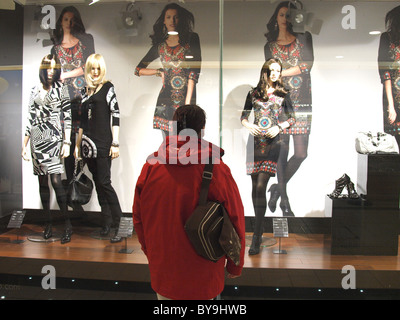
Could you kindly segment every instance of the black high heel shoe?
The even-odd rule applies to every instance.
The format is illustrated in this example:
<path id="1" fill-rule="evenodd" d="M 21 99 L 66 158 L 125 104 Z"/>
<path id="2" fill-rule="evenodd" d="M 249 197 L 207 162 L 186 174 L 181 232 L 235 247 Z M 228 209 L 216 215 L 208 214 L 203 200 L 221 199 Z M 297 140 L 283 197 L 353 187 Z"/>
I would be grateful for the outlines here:
<path id="1" fill-rule="evenodd" d="M 52 224 L 50 223 L 46 225 L 43 233 L 43 238 L 47 240 L 48 239 L 52 237 Z"/>
<path id="2" fill-rule="evenodd" d="M 101 237 L 102 236 L 108 236 L 109 233 L 111 229 L 112 228 L 108 225 L 104 225 L 106 226 L 103 226 L 99 233 Z"/>
<path id="3" fill-rule="evenodd" d="M 248 254 L 250 255 L 254 255 L 259 254 L 260 250 L 260 248 L 262 240 L 262 234 L 261 236 L 253 235 L 252 241 Z"/>
<path id="4" fill-rule="evenodd" d="M 280 195 L 277 184 L 272 184 L 268 191 L 269 193 L 270 191 L 270 198 L 268 202 L 268 206 L 271 212 L 275 212 L 278 199 L 279 199 Z"/>
<path id="5" fill-rule="evenodd" d="M 338 198 L 341 194 L 345 186 L 346 186 L 351 182 L 349 177 L 347 174 L 343 174 L 343 176 L 339 178 L 339 179 L 335 181 L 335 188 L 334 190 L 331 194 L 327 195 L 331 198 Z"/>
<path id="6" fill-rule="evenodd" d="M 72 229 L 71 227 L 67 227 L 64 232 L 64 233 L 61 238 L 61 244 L 63 244 L 67 243 L 71 241 Z"/>
<path id="7" fill-rule="evenodd" d="M 346 186 L 348 193 L 348 197 L 352 199 L 358 199 L 359 197 L 359 196 L 355 190 L 354 183 L 350 181 Z"/>
<path id="8" fill-rule="evenodd" d="M 115 231 L 115 234 L 114 235 L 110 240 L 111 243 L 115 243 L 120 242 L 122 241 L 122 237 L 118 236 L 118 232 L 119 230 L 118 227 Z"/>
<path id="9" fill-rule="evenodd" d="M 289 199 L 281 199 L 280 206 L 281 209 L 284 217 L 285 216 L 293 217 L 295 216 L 291 209 L 290 204 L 288 200 Z"/>

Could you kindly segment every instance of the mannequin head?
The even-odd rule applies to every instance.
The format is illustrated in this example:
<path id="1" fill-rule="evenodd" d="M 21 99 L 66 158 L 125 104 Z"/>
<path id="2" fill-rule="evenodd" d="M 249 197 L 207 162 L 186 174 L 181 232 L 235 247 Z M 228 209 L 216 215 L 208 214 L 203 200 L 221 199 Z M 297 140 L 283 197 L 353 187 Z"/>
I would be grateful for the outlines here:
<path id="1" fill-rule="evenodd" d="M 49 54 L 42 58 L 39 70 L 39 77 L 40 81 L 42 84 L 44 89 L 48 90 L 52 85 L 52 84 L 60 79 L 61 71 L 61 66 L 57 56 L 50 54 Z"/>
<path id="2" fill-rule="evenodd" d="M 85 69 L 85 78 L 87 85 L 91 88 L 95 88 L 100 84 L 105 82 L 106 66 L 105 61 L 102 55 L 100 54 L 93 54 L 88 57 L 88 58 L 86 62 Z"/>

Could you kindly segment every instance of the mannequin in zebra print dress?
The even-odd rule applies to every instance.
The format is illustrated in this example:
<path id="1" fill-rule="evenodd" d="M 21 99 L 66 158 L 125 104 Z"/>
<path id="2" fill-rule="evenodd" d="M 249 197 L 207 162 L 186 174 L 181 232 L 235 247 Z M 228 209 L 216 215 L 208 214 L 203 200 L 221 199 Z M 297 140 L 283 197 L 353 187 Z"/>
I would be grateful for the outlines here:
<path id="1" fill-rule="evenodd" d="M 43 236 L 46 240 L 52 237 L 52 216 L 50 212 L 50 191 L 48 181 L 49 176 L 54 189 L 59 207 L 65 218 L 65 230 L 60 243 L 66 243 L 71 240 L 72 228 L 68 214 L 67 203 L 67 196 L 61 181 L 61 175 L 64 171 L 63 158 L 68 157 L 70 152 L 71 118 L 70 101 L 67 87 L 62 85 L 59 79 L 61 73 L 60 64 L 56 56 L 49 54 L 42 59 L 39 72 L 40 84 L 34 87 L 31 92 L 29 102 L 28 125 L 27 123 L 22 149 L 22 155 L 23 159 L 28 161 L 27 154 L 27 145 L 30 140 L 30 145 L 33 168 L 33 173 L 38 176 L 39 182 L 39 191 L 43 209 L 47 213 L 48 217 L 46 226 L 44 230 Z M 61 125 L 61 116 L 63 116 L 64 122 L 64 126 Z"/>

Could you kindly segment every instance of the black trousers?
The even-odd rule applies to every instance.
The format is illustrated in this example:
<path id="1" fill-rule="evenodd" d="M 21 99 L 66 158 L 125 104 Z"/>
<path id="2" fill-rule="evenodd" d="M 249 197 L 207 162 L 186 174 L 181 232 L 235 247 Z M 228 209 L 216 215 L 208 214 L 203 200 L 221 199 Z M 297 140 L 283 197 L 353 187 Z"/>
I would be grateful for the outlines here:
<path id="1" fill-rule="evenodd" d="M 85 159 L 94 181 L 99 203 L 103 217 L 104 225 L 110 226 L 113 224 L 117 226 L 119 225 L 120 219 L 122 216 L 122 212 L 118 198 L 118 197 L 111 183 L 111 157 L 95 158 Z"/>

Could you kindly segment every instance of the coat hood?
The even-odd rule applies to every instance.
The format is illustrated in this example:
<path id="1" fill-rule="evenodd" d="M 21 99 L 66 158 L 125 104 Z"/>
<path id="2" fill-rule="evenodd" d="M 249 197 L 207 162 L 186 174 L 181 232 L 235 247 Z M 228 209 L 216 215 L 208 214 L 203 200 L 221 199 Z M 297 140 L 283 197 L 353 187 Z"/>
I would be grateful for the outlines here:
<path id="1" fill-rule="evenodd" d="M 170 164 L 183 165 L 204 164 L 209 163 L 210 156 L 214 164 L 218 164 L 220 161 L 224 153 L 223 149 L 205 140 L 193 135 L 170 135 L 172 136 L 167 136 L 159 148 L 157 152 L 154 153 L 147 158 L 147 162 L 150 164 Z"/>

